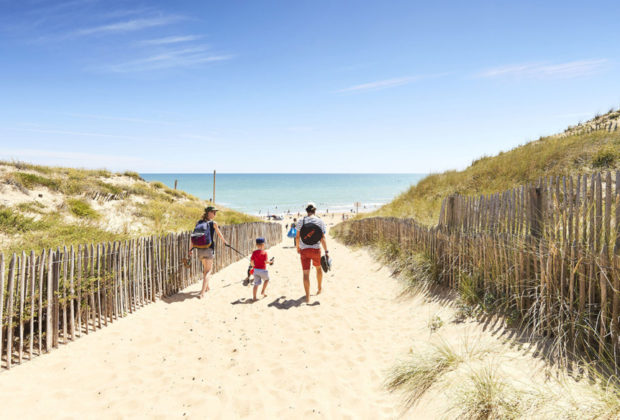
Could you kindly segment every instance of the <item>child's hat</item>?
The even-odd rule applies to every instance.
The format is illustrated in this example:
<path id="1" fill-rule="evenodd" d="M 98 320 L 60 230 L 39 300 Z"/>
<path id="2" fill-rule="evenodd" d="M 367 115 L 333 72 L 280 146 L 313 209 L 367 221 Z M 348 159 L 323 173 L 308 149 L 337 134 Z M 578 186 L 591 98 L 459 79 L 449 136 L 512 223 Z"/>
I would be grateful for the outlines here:
<path id="1" fill-rule="evenodd" d="M 256 240 L 256 244 L 264 244 L 265 242 L 265 238 L 261 237 L 258 237 Z"/>

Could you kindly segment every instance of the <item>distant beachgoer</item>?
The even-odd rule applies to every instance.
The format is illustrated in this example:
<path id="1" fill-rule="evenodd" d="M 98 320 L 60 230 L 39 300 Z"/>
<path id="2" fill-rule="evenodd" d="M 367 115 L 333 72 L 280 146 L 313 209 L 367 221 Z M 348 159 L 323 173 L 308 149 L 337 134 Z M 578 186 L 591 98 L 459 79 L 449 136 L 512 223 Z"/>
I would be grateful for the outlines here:
<path id="1" fill-rule="evenodd" d="M 261 237 L 256 239 L 256 250 L 252 253 L 250 261 L 251 261 L 251 265 L 254 269 L 253 301 L 257 301 L 257 291 L 263 280 L 264 282 L 261 294 L 263 297 L 267 296 L 265 293 L 269 280 L 270 280 L 268 271 L 266 267 L 267 264 L 273 264 L 273 259 L 268 262 L 268 255 L 265 250 L 265 239 Z"/>
<path id="2" fill-rule="evenodd" d="M 215 255 L 215 232 L 220 238 L 225 246 L 228 244 L 221 233 L 217 224 L 213 219 L 216 217 L 218 209 L 212 206 L 205 207 L 204 213 L 200 220 L 208 223 L 212 240 L 211 244 L 204 248 L 199 248 L 190 243 L 190 247 L 189 252 L 191 257 L 192 248 L 196 248 L 198 257 L 201 261 L 203 266 L 203 283 L 199 298 L 203 298 L 206 291 L 210 290 L 209 285 L 209 281 Z"/>
<path id="3" fill-rule="evenodd" d="M 287 237 L 292 238 L 294 242 L 293 245 L 295 247 L 296 242 L 297 231 L 295 223 L 291 223 L 289 231 L 287 233 Z"/>
<path id="4" fill-rule="evenodd" d="M 323 274 L 320 261 L 321 257 L 321 245 L 327 255 L 328 253 L 325 236 L 326 230 L 325 224 L 321 219 L 316 216 L 316 207 L 313 202 L 309 202 L 306 207 L 307 216 L 299 220 L 296 227 L 297 229 L 296 243 L 297 251 L 300 255 L 303 274 L 303 282 L 306 295 L 306 303 L 310 303 L 310 264 L 314 265 L 316 272 L 318 288 L 317 289 L 317 295 L 321 293 L 322 289 L 322 276 Z"/>

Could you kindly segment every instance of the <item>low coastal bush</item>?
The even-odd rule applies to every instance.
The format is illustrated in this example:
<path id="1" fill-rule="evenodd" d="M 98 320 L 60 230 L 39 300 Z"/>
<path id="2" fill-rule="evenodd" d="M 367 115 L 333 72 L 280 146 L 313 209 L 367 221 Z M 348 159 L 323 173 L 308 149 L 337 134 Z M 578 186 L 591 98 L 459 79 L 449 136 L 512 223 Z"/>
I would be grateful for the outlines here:
<path id="1" fill-rule="evenodd" d="M 593 168 L 612 168 L 614 165 L 618 156 L 618 151 L 614 148 L 610 146 L 606 146 L 598 150 L 599 151 L 593 156 L 592 163 Z"/>
<path id="2" fill-rule="evenodd" d="M 82 200 L 76 199 L 70 199 L 66 202 L 70 212 L 74 215 L 80 218 L 89 219 L 98 219 L 101 215 L 95 210 L 86 202 Z"/>
<path id="3" fill-rule="evenodd" d="M 158 181 L 155 181 L 150 183 L 152 186 L 158 189 L 165 189 L 166 187 L 162 182 Z"/>
<path id="4" fill-rule="evenodd" d="M 24 216 L 9 208 L 4 207 L 0 207 L 0 232 L 7 234 L 12 234 L 30 231 L 30 230 L 34 230 L 38 227 L 39 223 L 32 218 Z"/>
<path id="5" fill-rule="evenodd" d="M 32 201 L 28 202 L 21 203 L 15 207 L 21 212 L 38 213 L 42 213 L 42 210 L 45 209 L 45 205 L 37 201 Z"/>
<path id="6" fill-rule="evenodd" d="M 137 181 L 144 181 L 144 180 L 137 172 L 129 171 L 125 171 L 122 175 L 129 177 Z"/>
<path id="7" fill-rule="evenodd" d="M 26 188 L 30 190 L 38 186 L 42 186 L 50 189 L 55 191 L 59 189 L 59 184 L 56 180 L 46 177 L 40 176 L 40 175 L 22 172 L 14 172 L 12 175 L 18 182 Z"/>

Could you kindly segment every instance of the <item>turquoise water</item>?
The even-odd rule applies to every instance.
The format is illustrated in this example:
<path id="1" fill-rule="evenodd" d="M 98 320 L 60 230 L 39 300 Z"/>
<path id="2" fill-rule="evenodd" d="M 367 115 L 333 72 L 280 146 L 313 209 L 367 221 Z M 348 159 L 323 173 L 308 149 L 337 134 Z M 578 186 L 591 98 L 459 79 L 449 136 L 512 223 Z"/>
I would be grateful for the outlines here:
<path id="1" fill-rule="evenodd" d="M 282 214 L 289 211 L 293 213 L 301 212 L 308 201 L 315 201 L 320 214 L 329 209 L 330 212 L 347 212 L 353 209 L 355 201 L 361 203 L 359 211 L 370 211 L 389 201 L 425 176 L 424 174 L 216 174 L 216 203 L 237 210 L 251 214 Z M 160 181 L 173 189 L 176 178 L 179 188 L 203 199 L 211 199 L 213 189 L 213 174 L 140 174 L 146 181 Z"/>

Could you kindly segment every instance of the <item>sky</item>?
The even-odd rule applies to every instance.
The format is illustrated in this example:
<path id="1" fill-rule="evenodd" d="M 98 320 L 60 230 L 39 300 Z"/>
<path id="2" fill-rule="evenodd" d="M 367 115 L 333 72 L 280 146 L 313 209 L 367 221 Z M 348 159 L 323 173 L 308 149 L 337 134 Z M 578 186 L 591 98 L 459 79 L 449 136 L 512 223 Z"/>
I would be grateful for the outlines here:
<path id="1" fill-rule="evenodd" d="M 315 173 L 426 173 L 467 167 L 477 157 L 496 154 L 620 106 L 619 1 L 391 1 L 302 0 L 258 1 L 0 0 L 0 159 L 51 165 L 151 172 Z"/>

